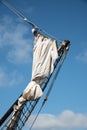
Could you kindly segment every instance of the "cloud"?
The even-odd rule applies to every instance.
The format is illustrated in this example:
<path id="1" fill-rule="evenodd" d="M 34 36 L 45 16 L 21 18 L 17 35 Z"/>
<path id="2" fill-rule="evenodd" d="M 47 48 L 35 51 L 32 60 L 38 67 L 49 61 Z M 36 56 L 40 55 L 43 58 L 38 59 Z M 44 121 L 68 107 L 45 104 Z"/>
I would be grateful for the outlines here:
<path id="1" fill-rule="evenodd" d="M 83 128 L 87 128 L 87 115 L 86 115 L 79 113 L 73 113 L 75 112 L 68 110 L 63 111 L 60 115 L 55 116 L 57 115 L 45 114 L 40 114 L 38 117 L 38 118 L 33 127 L 35 130 L 39 129 L 41 130 L 45 130 L 43 129 L 48 130 L 54 130 L 65 129 L 63 130 L 68 129 L 81 128 L 85 129 Z M 31 123 L 34 119 L 35 117 L 35 115 L 31 116 L 31 118 L 30 123 L 29 120 L 27 124 Z"/>
<path id="2" fill-rule="evenodd" d="M 21 83 L 23 83 L 24 80 L 23 75 L 20 74 L 16 69 L 17 69 L 15 65 L 15 70 L 13 70 L 9 72 L 8 68 L 6 68 L 7 67 L 13 64 L 17 64 L 18 65 L 22 64 L 26 64 L 30 62 L 31 62 L 31 56 L 32 46 L 33 42 L 29 36 L 29 32 L 30 32 L 29 28 L 22 23 L 17 19 L 13 19 L 13 17 L 11 17 L 8 15 L 4 15 L 0 20 L 0 64 L 1 62 L 0 69 L 0 87 L 5 87 L 10 86 L 8 87 L 17 86 Z M 13 63 L 11 64 L 9 63 Z M 5 67 L 4 69 L 4 65 Z"/>
<path id="3" fill-rule="evenodd" d="M 18 72 L 14 70 L 13 72 L 9 72 L 9 74 L 7 71 L 0 67 L 0 87 L 5 87 L 10 86 L 8 87 L 16 86 L 23 82 L 23 77 L 22 76 L 18 74 Z M 17 83 L 17 81 L 18 81 L 18 82 Z"/>
<path id="4" fill-rule="evenodd" d="M 76 58 L 77 60 L 82 62 L 87 63 L 87 50 L 85 51 L 84 52 L 77 55 Z"/>
<path id="5" fill-rule="evenodd" d="M 9 48 L 7 54 L 6 53 L 7 59 L 8 61 L 16 64 L 21 64 L 28 63 L 31 59 L 30 55 L 32 50 L 32 45 L 33 41 L 30 39 L 29 34 L 29 30 L 30 32 L 29 28 L 20 22 L 20 24 L 16 18 L 15 21 L 12 17 L 5 15 L 5 17 L 4 15 L 0 21 L 0 48 L 4 48 L 7 47 Z"/>

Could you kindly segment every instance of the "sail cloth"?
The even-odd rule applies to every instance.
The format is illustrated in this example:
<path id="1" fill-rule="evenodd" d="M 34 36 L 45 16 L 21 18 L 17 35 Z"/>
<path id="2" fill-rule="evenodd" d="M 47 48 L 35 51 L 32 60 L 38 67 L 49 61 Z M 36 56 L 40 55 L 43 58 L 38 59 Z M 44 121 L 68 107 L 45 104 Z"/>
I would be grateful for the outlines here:
<path id="1" fill-rule="evenodd" d="M 52 40 L 51 38 L 46 37 L 39 33 L 34 30 L 32 31 L 33 33 L 35 38 L 34 40 L 33 57 L 32 75 L 31 81 L 27 86 L 24 91 L 22 95 L 18 100 L 18 107 L 17 105 L 16 109 L 20 109 L 20 108 L 24 103 L 27 100 L 35 100 L 41 97 L 43 93 L 41 87 L 41 85 L 45 80 L 48 76 L 50 76 L 54 69 L 54 64 L 56 60 L 58 57 L 58 51 L 57 42 L 56 40 Z"/>

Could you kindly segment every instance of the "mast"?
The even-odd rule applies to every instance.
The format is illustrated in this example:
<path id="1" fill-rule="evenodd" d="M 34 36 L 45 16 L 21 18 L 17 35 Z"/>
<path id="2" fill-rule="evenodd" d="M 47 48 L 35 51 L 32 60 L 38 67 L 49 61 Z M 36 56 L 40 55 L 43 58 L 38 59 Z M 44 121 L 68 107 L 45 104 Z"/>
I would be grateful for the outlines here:
<path id="1" fill-rule="evenodd" d="M 17 112 L 15 117 L 17 118 L 13 119 L 13 115 L 14 115 L 12 107 L 8 110 L 10 111 L 7 117 L 2 121 L 3 117 L 0 121 L 1 122 L 0 126 L 1 124 L 1 130 L 21 130 L 24 126 L 27 120 L 28 120 L 35 108 L 40 99 L 39 99 L 35 101 L 27 101 L 24 106 L 22 110 Z M 57 61 L 56 62 L 55 68 L 53 73 L 50 77 L 46 79 L 42 86 L 43 93 L 45 91 L 46 87 L 48 87 L 48 91 L 47 89 L 46 92 L 45 99 L 48 99 L 48 97 L 51 91 L 53 86 L 58 74 L 59 74 L 60 69 L 62 66 L 67 54 L 66 50 L 65 49 L 62 53 L 61 51 L 61 54 Z M 51 81 L 51 85 L 49 85 L 50 83 Z M 43 100 L 44 102 L 44 99 Z"/>
<path id="2" fill-rule="evenodd" d="M 18 98 L 14 103 L 6 113 L 1 119 L 0 122 L 1 130 L 21 130 L 25 124 L 27 120 L 28 120 L 35 108 L 40 99 L 32 101 L 28 101 L 26 102 L 21 110 L 22 111 L 16 111 L 18 112 L 14 113 L 13 108 L 14 104 L 16 104 L 18 102 Z M 41 87 L 43 92 L 46 91 L 45 99 L 44 97 L 43 100 L 42 106 L 40 110 L 42 109 L 43 105 L 44 105 L 46 100 L 47 100 L 50 93 L 53 87 L 55 81 L 57 77 L 62 66 L 67 54 L 67 52 L 65 48 L 62 48 L 64 49 L 60 51 L 60 54 L 57 61 L 56 62 L 55 66 L 54 71 L 44 82 Z M 5 0 L 0 0 L 0 2 L 1 2 L 6 6 L 13 12 L 18 16 L 24 21 L 31 25 L 34 28 L 40 31 L 41 31 L 45 32 L 37 26 L 32 22 L 29 20 L 23 15 L 13 7 Z M 48 90 L 45 89 L 48 87 Z M 14 119 L 14 114 L 15 114 L 15 118 Z M 40 112 L 39 110 L 38 114 L 39 116 L 39 112 Z M 37 117 L 36 117 L 34 121 L 35 121 Z M 33 122 L 32 127 L 34 123 L 35 122 Z"/>

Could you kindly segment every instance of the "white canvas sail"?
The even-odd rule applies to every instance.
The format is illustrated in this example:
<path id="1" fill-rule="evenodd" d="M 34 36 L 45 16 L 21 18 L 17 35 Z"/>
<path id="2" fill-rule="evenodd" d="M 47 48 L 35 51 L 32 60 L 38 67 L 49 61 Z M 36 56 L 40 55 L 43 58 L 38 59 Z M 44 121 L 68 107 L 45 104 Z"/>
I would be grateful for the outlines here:
<path id="1" fill-rule="evenodd" d="M 51 76 L 49 75 L 53 72 L 54 68 L 54 64 L 56 60 L 58 57 L 58 52 L 57 48 L 58 49 L 57 45 L 56 40 L 51 40 L 53 39 L 44 36 L 41 34 L 38 33 L 34 34 L 35 38 L 34 42 L 33 55 L 33 59 L 32 72 L 32 76 L 31 81 L 27 86 L 24 91 L 22 96 L 19 98 L 18 102 L 18 106 L 14 107 L 17 109 L 21 109 L 20 108 L 26 100 L 35 100 L 41 97 L 43 93 L 41 87 L 40 87 L 43 82 L 45 81 L 46 77 Z"/>

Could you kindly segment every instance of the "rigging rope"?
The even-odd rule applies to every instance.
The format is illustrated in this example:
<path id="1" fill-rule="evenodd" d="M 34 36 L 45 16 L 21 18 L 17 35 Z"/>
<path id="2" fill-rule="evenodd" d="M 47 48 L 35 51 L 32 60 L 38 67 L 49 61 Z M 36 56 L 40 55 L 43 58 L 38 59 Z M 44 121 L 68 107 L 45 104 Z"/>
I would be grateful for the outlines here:
<path id="1" fill-rule="evenodd" d="M 40 28 L 26 17 L 20 12 L 16 9 L 10 4 L 5 0 L 0 0 L 0 2 L 1 2 L 15 14 L 19 17 L 24 21 L 31 25 L 32 27 L 33 28 L 34 28 L 40 31 L 41 32 L 42 32 L 46 35 L 52 38 L 53 39 L 57 40 L 57 38 L 50 34 L 49 34 L 44 30 Z M 62 39 L 58 40 L 61 41 L 62 41 Z"/>
<path id="2" fill-rule="evenodd" d="M 44 86 L 42 86 L 42 90 L 44 91 L 51 77 L 51 82 L 46 94 L 45 93 L 45 97 L 44 100 L 43 100 L 40 108 L 32 124 L 31 125 L 30 130 L 31 130 L 40 112 L 42 108 L 47 100 L 50 93 L 52 89 L 54 82 L 56 79 L 60 69 L 66 57 L 67 52 L 65 49 L 64 53 L 62 52 L 61 52 L 59 57 L 57 61 L 56 62 L 55 67 L 54 65 L 54 70 L 56 70 L 54 73 L 54 74 L 52 72 L 51 76 L 49 78 L 48 77 L 45 83 L 44 81 Z M 23 127 L 25 123 L 31 114 L 34 109 L 36 105 L 39 100 L 38 101 L 30 102 L 29 100 L 29 105 L 28 109 L 26 109 L 27 105 L 27 102 L 22 112 L 20 119 L 19 118 L 17 115 L 18 122 L 17 123 L 15 119 L 14 121 L 16 122 L 14 122 L 12 127 L 10 128 L 14 128 L 16 124 L 16 126 L 17 130 L 21 130 Z M 9 117 L 7 122 L 3 125 L 2 126 L 1 130 L 4 130 L 5 126 L 7 129 L 8 130 L 10 129 L 8 124 L 10 124 L 8 122 L 13 118 L 11 117 L 12 118 Z M 58 52 L 60 49 L 59 47 Z M 54 75 L 53 77 L 52 75 L 53 75 Z"/>
<path id="3" fill-rule="evenodd" d="M 30 127 L 30 130 L 32 130 L 32 128 L 36 120 L 39 115 L 39 114 L 42 109 L 44 105 L 46 100 L 45 99 L 44 97 L 44 101 L 43 101 L 41 106 L 37 114 Z"/>
<path id="4" fill-rule="evenodd" d="M 28 23 L 34 28 L 39 29 L 39 27 L 37 27 L 34 23 L 29 20 L 21 13 L 17 10 L 5 0 L 0 0 L 3 4 L 7 7 L 14 13 L 24 21 Z"/>
<path id="5" fill-rule="evenodd" d="M 37 26 L 32 22 L 29 20 L 22 14 L 12 6 L 5 0 L 0 0 L 0 2 L 1 2 L 7 7 L 14 13 L 24 21 L 31 25 L 32 27 L 38 30 L 43 32 L 54 39 L 57 39 L 52 36 L 53 35 L 48 34 L 48 33 Z M 62 61 L 56 73 L 55 74 L 55 75 L 52 82 L 51 83 L 51 84 L 48 90 L 43 102 L 34 120 L 30 128 L 30 130 L 31 130 L 40 112 L 46 101 L 47 100 L 50 93 L 52 89 L 54 83 L 56 79 L 60 69 L 63 63 L 66 56 L 66 55 L 65 53 L 65 57 L 63 57 Z M 60 59 L 61 59 L 61 58 L 60 57 Z"/>
<path id="6" fill-rule="evenodd" d="M 47 100 L 49 95 L 50 95 L 52 89 L 56 79 L 57 78 L 58 74 L 66 57 L 67 53 L 66 51 L 64 51 L 65 54 L 64 54 L 64 56 L 62 57 L 62 53 L 59 59 L 56 61 L 55 69 L 57 67 L 58 60 L 61 60 L 61 62 L 58 68 L 57 68 L 57 71 L 56 71 L 55 75 L 51 83 L 50 87 L 49 88 L 48 90 L 43 101 L 42 104 L 37 114 L 30 127 L 30 130 L 32 130 L 33 125 L 34 126 L 34 124 L 38 116 L 39 116 L 40 112 L 45 104 L 45 103 Z M 61 59 L 62 58 L 62 59 Z"/>

